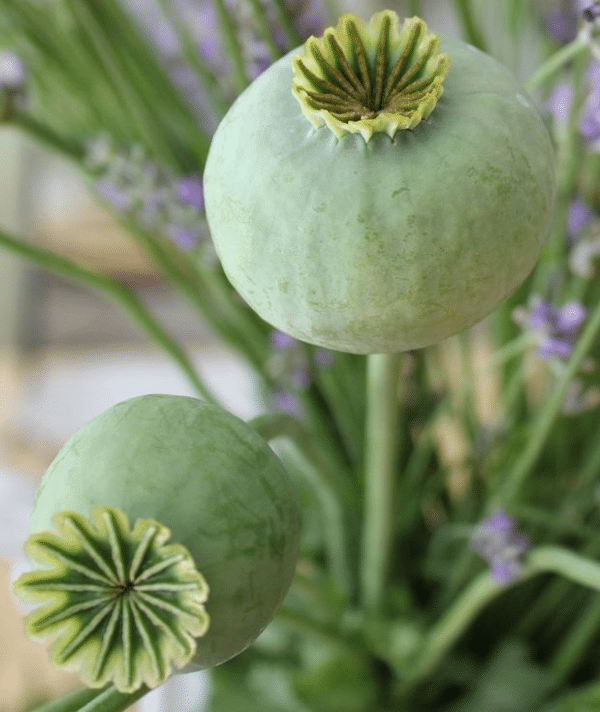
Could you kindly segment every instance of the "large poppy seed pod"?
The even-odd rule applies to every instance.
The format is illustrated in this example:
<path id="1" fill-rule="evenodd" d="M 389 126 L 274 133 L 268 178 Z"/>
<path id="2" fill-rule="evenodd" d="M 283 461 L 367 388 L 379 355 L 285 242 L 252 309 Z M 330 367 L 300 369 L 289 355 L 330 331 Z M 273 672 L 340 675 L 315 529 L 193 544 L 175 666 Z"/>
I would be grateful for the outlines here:
<path id="1" fill-rule="evenodd" d="M 264 440 L 244 422 L 220 408 L 192 398 L 150 394 L 117 404 L 80 429 L 65 445 L 44 475 L 34 506 L 27 550 L 37 566 L 17 582 L 16 589 L 21 596 L 44 605 L 27 619 L 28 633 L 38 639 L 56 639 L 51 652 L 56 666 L 77 671 L 89 687 L 99 687 L 111 681 L 122 692 L 132 692 L 143 684 L 154 688 L 176 669 L 194 670 L 219 664 L 244 650 L 268 624 L 287 591 L 295 568 L 299 528 L 297 503 L 283 466 Z"/>
<path id="2" fill-rule="evenodd" d="M 553 149 L 542 119 L 511 73 L 493 58 L 458 40 L 435 37 L 418 17 L 400 21 L 393 11 L 376 13 L 368 24 L 348 14 L 333 28 L 277 61 L 241 94 L 219 125 L 210 148 L 204 175 L 206 212 L 214 243 L 226 275 L 246 302 L 271 325 L 301 340 L 333 349 L 357 353 L 391 352 L 424 347 L 459 332 L 482 319 L 514 291 L 531 272 L 549 228 L 555 191 Z"/>

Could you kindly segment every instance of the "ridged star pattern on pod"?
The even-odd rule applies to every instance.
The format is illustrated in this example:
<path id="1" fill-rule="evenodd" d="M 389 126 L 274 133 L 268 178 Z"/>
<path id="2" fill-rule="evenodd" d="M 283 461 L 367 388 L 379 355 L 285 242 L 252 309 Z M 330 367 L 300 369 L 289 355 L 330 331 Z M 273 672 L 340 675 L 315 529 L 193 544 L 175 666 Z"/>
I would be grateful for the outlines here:
<path id="1" fill-rule="evenodd" d="M 47 532 L 31 535 L 25 547 L 29 557 L 43 567 L 21 576 L 15 584 L 15 591 L 22 599 L 43 605 L 26 619 L 27 634 L 36 640 L 56 639 L 51 651 L 52 660 L 56 667 L 78 672 L 88 687 L 101 687 L 111 681 L 120 692 L 132 692 L 144 685 L 153 688 L 165 681 L 175 668 L 182 668 L 193 656 L 196 649 L 195 638 L 202 636 L 209 628 L 209 618 L 204 606 L 208 596 L 208 586 L 186 548 L 177 544 L 165 544 L 171 535 L 169 529 L 152 519 L 138 519 L 131 530 L 126 514 L 114 508 L 96 507 L 89 520 L 75 512 L 60 512 L 53 521 L 62 536 Z"/>

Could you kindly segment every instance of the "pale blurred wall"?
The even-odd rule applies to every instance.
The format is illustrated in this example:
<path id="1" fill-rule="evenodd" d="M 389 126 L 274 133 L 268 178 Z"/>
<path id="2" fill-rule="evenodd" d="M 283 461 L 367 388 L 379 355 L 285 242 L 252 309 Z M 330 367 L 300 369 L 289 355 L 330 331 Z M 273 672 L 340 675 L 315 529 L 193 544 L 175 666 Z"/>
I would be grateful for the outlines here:
<path id="1" fill-rule="evenodd" d="M 23 137 L 11 129 L 2 127 L 0 134 L 0 227 L 10 232 L 20 234 L 26 229 L 27 213 L 26 169 L 28 148 Z M 22 261 L 10 255 L 4 250 L 0 249 L 0 348 L 15 349 L 20 336 L 20 300 L 28 269 Z"/>

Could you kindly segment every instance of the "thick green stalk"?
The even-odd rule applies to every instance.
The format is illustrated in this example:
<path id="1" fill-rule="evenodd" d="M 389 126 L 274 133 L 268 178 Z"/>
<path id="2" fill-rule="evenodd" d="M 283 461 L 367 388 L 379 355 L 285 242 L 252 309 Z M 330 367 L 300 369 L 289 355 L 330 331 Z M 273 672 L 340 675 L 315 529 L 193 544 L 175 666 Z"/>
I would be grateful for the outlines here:
<path id="1" fill-rule="evenodd" d="M 345 512 L 354 510 L 347 479 L 341 475 L 326 453 L 316 444 L 313 436 L 306 430 L 302 424 L 289 415 L 281 414 L 272 414 L 257 417 L 248 423 L 252 428 L 268 441 L 283 438 L 290 442 L 301 456 L 303 463 L 298 463 L 298 470 L 304 477 L 308 485 L 314 492 L 320 504 L 325 532 L 324 537 L 326 542 L 332 573 L 346 599 L 351 599 L 354 587 L 349 556 L 349 551 Z"/>
<path id="2" fill-rule="evenodd" d="M 544 63 L 540 65 L 524 84 L 525 89 L 530 93 L 547 83 L 559 71 L 582 52 L 588 50 L 590 40 L 588 28 L 584 28 L 575 39 L 550 56 Z"/>
<path id="3" fill-rule="evenodd" d="M 263 41 L 269 50 L 271 60 L 276 61 L 281 55 L 281 54 L 275 43 L 270 29 L 266 10 L 261 0 L 249 0 L 253 13 L 253 17 L 256 27 L 260 34 Z"/>
<path id="4" fill-rule="evenodd" d="M 150 691 L 146 686 L 133 693 L 122 693 L 117 691 L 112 684 L 104 688 L 96 690 L 85 688 L 69 694 L 59 699 L 36 708 L 33 712 L 123 712 Z"/>
<path id="5" fill-rule="evenodd" d="M 88 51 L 93 52 L 99 64 L 103 68 L 110 80 L 128 118 L 129 125 L 136 126 L 144 140 L 145 145 L 151 149 L 154 156 L 168 165 L 172 165 L 176 161 L 169 147 L 165 145 L 160 134 L 154 130 L 152 118 L 132 85 L 124 74 L 124 65 L 117 61 L 111 43 L 103 32 L 93 13 L 87 5 L 79 0 L 69 0 L 71 12 L 76 20 L 78 28 L 86 34 L 89 42 Z"/>
<path id="6" fill-rule="evenodd" d="M 489 603 L 504 589 L 491 578 L 490 574 L 486 571 L 473 580 L 461 593 L 458 598 L 430 631 L 423 647 L 415 662 L 411 667 L 412 673 L 407 685 L 411 686 L 428 676 L 441 660 L 444 655 L 484 607 Z"/>
<path id="7" fill-rule="evenodd" d="M 375 612 L 380 608 L 384 594 L 393 534 L 393 523 L 397 472 L 399 411 L 398 386 L 400 354 L 372 354 L 367 357 L 367 395 L 364 503 L 364 514 L 361 567 L 361 583 L 362 603 L 368 611 Z"/>
<path id="8" fill-rule="evenodd" d="M 235 75 L 239 90 L 241 91 L 249 85 L 250 81 L 247 72 L 245 60 L 242 47 L 237 34 L 237 28 L 230 15 L 224 0 L 213 0 L 214 6 L 219 20 L 222 37 L 229 56 L 233 62 Z"/>
<path id="9" fill-rule="evenodd" d="M 497 583 L 487 571 L 474 579 L 462 592 L 439 621 L 429 632 L 425 643 L 412 668 L 413 672 L 406 686 L 412 686 L 429 675 L 439 663 L 445 654 L 486 605 L 507 588 Z M 561 547 L 552 546 L 534 548 L 528 555 L 519 575 L 510 585 L 516 585 L 540 573 L 555 573 L 584 586 L 600 591 L 600 563 L 581 556 Z"/>
<path id="10" fill-rule="evenodd" d="M 593 639 L 597 634 L 600 622 L 600 595 L 596 594 L 590 601 L 578 619 L 569 630 L 565 640 L 560 644 L 551 661 L 549 667 L 556 677 L 563 679 L 567 678 L 579 662 Z"/>
<path id="11" fill-rule="evenodd" d="M 218 117 L 222 118 L 228 110 L 228 104 L 219 92 L 218 82 L 213 74 L 205 64 L 199 53 L 189 27 L 182 19 L 171 0 L 159 0 L 160 6 L 176 33 L 181 46 L 183 59 L 194 72 L 202 84 L 208 101 Z"/>
<path id="12" fill-rule="evenodd" d="M 58 152 L 75 161 L 82 161 L 85 154 L 84 148 L 81 144 L 59 135 L 50 127 L 42 123 L 34 117 L 24 112 L 19 112 L 11 119 L 10 123 L 42 144 L 53 150 Z"/>
<path id="13" fill-rule="evenodd" d="M 275 11 L 276 11 L 278 21 L 284 33 L 286 40 L 288 49 L 292 49 L 302 44 L 303 39 L 299 35 L 293 25 L 292 19 L 289 11 L 285 4 L 285 0 L 274 0 Z"/>
<path id="14" fill-rule="evenodd" d="M 468 42 L 483 51 L 486 51 L 486 42 L 476 23 L 474 18 L 470 0 L 455 0 L 454 3 L 458 17 L 462 26 L 463 35 Z"/>
<path id="15" fill-rule="evenodd" d="M 141 302 L 132 293 L 117 282 L 78 265 L 47 250 L 34 246 L 0 231 L 0 246 L 5 248 L 47 271 L 78 282 L 95 291 L 101 292 L 119 305 L 138 325 L 182 370 L 200 396 L 211 402 L 216 402 L 214 397 L 201 380 L 191 362 L 179 344 L 172 339 Z"/>

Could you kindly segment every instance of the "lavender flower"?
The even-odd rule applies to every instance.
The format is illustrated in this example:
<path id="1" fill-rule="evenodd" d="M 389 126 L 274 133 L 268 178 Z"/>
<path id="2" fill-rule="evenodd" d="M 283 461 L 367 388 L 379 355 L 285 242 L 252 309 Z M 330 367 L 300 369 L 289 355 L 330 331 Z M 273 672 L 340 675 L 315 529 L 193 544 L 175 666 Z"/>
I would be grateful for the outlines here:
<path id="1" fill-rule="evenodd" d="M 16 55 L 11 52 L 0 51 L 0 88 L 7 90 L 18 90 L 23 87 L 26 77 L 26 71 L 24 65 Z"/>
<path id="2" fill-rule="evenodd" d="M 580 1 L 578 3 L 583 17 L 586 21 L 591 22 L 595 21 L 596 19 L 600 17 L 600 3 L 598 0 L 590 2 L 589 0 Z"/>
<path id="3" fill-rule="evenodd" d="M 204 204 L 201 176 L 195 174 L 184 176 L 175 176 L 169 170 L 150 161 L 141 147 L 135 146 L 130 149 L 122 149 L 115 146 L 109 138 L 102 136 L 89 144 L 86 159 L 86 167 L 96 178 L 93 183 L 94 191 L 117 212 L 134 218 L 143 228 L 164 235 L 185 252 L 199 245 L 206 232 L 203 210 Z"/>
<path id="4" fill-rule="evenodd" d="M 524 310 L 516 310 L 513 317 L 523 327 L 533 331 L 538 342 L 538 352 L 541 358 L 546 359 L 557 358 L 561 360 L 567 360 L 571 355 L 583 324 L 587 316 L 587 310 L 578 302 L 572 301 L 559 308 L 543 300 L 536 299 L 529 314 Z"/>
<path id="5" fill-rule="evenodd" d="M 20 61 L 17 56 L 10 52 L 4 52 L 0 51 L 0 122 L 10 121 L 14 118 L 15 112 L 19 103 L 23 98 L 25 89 L 25 81 L 26 75 L 24 66 Z"/>
<path id="6" fill-rule="evenodd" d="M 588 204 L 580 198 L 577 198 L 570 203 L 568 212 L 567 225 L 567 231 L 570 242 L 573 244 L 584 230 L 594 221 L 594 213 Z"/>
<path id="7" fill-rule="evenodd" d="M 302 418 L 304 415 L 304 408 L 297 397 L 285 391 L 276 391 L 273 397 L 274 406 L 278 410 L 289 415 L 291 415 L 297 418 Z"/>
<path id="8" fill-rule="evenodd" d="M 279 409 L 294 415 L 302 415 L 302 407 L 297 397 L 308 390 L 312 383 L 317 369 L 329 368 L 333 362 L 333 353 L 325 349 L 317 349 L 312 352 L 306 345 L 298 341 L 291 336 L 278 330 L 273 330 L 270 335 L 271 354 L 266 365 L 268 371 L 281 385 L 280 389 L 274 394 L 274 404 Z"/>
<path id="9" fill-rule="evenodd" d="M 546 109 L 551 115 L 557 128 L 562 129 L 566 127 L 570 116 L 574 93 L 573 86 L 569 83 L 560 83 L 554 89 L 550 97 L 545 106 Z"/>
<path id="10" fill-rule="evenodd" d="M 172 224 L 167 226 L 166 231 L 167 236 L 183 251 L 187 251 L 192 249 L 198 245 L 201 240 L 201 236 L 198 231 L 181 225 Z"/>
<path id="11" fill-rule="evenodd" d="M 566 44 L 574 39 L 577 33 L 578 19 L 575 7 L 562 7 L 550 13 L 545 19 L 545 23 L 549 33 L 556 41 L 562 44 Z"/>
<path id="12" fill-rule="evenodd" d="M 201 176 L 197 175 L 192 175 L 179 179 L 176 184 L 176 192 L 179 199 L 184 205 L 188 205 L 200 211 L 204 210 L 204 204 L 203 185 Z"/>
<path id="13" fill-rule="evenodd" d="M 589 86 L 589 91 L 587 99 L 583 107 L 579 122 L 579 129 L 581 136 L 592 144 L 591 148 L 596 151 L 600 149 L 600 62 L 596 61 L 592 61 L 588 67 L 587 74 L 587 78 Z"/>
<path id="14" fill-rule="evenodd" d="M 517 579 L 522 569 L 521 557 L 529 550 L 530 546 L 529 540 L 516 530 L 516 522 L 502 510 L 498 510 L 491 516 L 481 522 L 475 529 L 471 538 L 471 548 L 490 564 L 490 576 L 500 585 L 505 586 Z"/>

